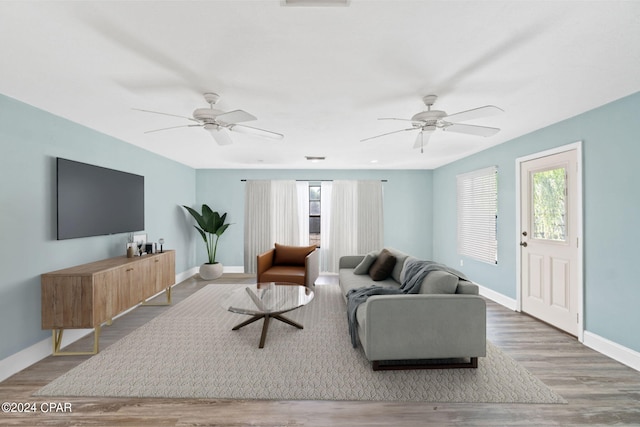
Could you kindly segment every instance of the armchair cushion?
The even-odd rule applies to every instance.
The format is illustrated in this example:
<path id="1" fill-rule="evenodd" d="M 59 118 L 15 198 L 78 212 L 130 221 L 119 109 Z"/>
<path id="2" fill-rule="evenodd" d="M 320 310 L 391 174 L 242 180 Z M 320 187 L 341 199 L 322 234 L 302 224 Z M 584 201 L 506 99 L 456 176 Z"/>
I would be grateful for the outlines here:
<path id="1" fill-rule="evenodd" d="M 305 266 L 305 257 L 316 249 L 316 245 L 306 246 L 288 246 L 275 243 L 275 251 L 273 265 L 296 266 Z"/>

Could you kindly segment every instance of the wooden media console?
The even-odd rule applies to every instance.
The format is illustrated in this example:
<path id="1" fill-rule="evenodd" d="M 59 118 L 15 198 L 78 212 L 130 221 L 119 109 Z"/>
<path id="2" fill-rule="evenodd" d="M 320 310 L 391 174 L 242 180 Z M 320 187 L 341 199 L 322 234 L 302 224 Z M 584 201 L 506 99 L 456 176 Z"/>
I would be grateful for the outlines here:
<path id="1" fill-rule="evenodd" d="M 147 299 L 166 290 L 167 301 L 164 305 L 171 304 L 171 287 L 175 282 L 175 251 L 169 250 L 161 253 L 152 254 L 129 258 L 125 256 L 107 259 L 52 272 L 41 275 L 41 293 L 42 329 L 51 329 L 53 333 L 53 355 L 72 355 L 95 354 L 99 351 L 100 328 L 103 323 L 110 324 L 115 316 L 139 304 L 144 304 Z M 83 329 L 94 328 L 94 341 L 93 352 L 61 352 L 60 348 L 64 329 Z"/>

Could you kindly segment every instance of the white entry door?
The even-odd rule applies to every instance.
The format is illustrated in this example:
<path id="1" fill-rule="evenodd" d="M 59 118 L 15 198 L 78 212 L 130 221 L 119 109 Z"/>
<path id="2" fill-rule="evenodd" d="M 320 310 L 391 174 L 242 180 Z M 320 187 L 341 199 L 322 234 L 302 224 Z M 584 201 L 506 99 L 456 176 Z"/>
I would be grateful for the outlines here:
<path id="1" fill-rule="evenodd" d="M 520 283 L 521 307 L 523 311 L 573 335 L 579 336 L 581 328 L 581 276 L 578 269 L 580 264 L 579 217 L 581 208 L 578 195 L 578 178 L 578 150 L 570 150 L 520 162 L 520 198 L 521 208 L 520 229 L 521 274 Z"/>

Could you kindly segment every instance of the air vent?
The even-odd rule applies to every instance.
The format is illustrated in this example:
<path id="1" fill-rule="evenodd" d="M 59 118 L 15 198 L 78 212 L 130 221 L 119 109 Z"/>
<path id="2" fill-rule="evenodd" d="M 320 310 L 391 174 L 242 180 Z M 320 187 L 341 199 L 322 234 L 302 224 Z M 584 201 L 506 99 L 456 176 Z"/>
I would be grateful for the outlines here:
<path id="1" fill-rule="evenodd" d="M 315 163 L 325 160 L 325 157 L 323 156 L 305 156 L 305 157 L 307 160 L 312 162 Z"/>

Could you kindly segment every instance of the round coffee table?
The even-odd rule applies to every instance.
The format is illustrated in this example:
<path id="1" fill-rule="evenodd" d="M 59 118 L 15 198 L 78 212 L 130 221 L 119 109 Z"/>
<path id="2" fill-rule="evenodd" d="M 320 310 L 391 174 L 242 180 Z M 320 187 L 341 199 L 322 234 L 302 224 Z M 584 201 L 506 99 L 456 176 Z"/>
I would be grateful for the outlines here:
<path id="1" fill-rule="evenodd" d="M 235 326 L 231 330 L 237 330 L 260 319 L 264 319 L 259 348 L 264 347 L 270 319 L 276 319 L 300 329 L 304 329 L 302 325 L 281 315 L 307 304 L 314 298 L 314 292 L 311 288 L 292 283 L 276 282 L 268 282 L 248 285 L 235 291 L 223 302 L 223 306 L 231 312 L 253 316 L 251 318 Z"/>

